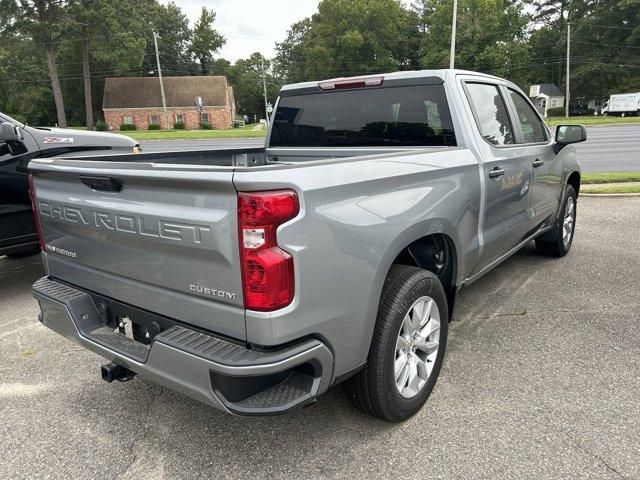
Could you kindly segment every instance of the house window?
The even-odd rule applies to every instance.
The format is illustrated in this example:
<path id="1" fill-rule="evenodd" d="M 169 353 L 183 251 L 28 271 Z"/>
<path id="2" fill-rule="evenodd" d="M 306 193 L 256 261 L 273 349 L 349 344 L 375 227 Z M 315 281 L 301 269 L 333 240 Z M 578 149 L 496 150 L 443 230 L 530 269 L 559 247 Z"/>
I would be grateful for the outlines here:
<path id="1" fill-rule="evenodd" d="M 556 108 L 558 105 L 558 99 L 556 98 L 551 98 L 551 108 Z"/>
<path id="2" fill-rule="evenodd" d="M 178 123 L 184 123 L 184 114 L 176 114 L 175 117 L 175 122 Z"/>
<path id="3" fill-rule="evenodd" d="M 123 124 L 130 125 L 134 124 L 133 123 L 133 117 L 129 115 L 123 117 Z"/>
<path id="4" fill-rule="evenodd" d="M 150 115 L 149 118 L 149 124 L 152 125 L 158 125 L 159 123 L 158 115 Z"/>
<path id="5" fill-rule="evenodd" d="M 201 113 L 200 118 L 200 120 L 201 124 L 210 123 L 209 120 L 209 114 L 207 113 Z"/>

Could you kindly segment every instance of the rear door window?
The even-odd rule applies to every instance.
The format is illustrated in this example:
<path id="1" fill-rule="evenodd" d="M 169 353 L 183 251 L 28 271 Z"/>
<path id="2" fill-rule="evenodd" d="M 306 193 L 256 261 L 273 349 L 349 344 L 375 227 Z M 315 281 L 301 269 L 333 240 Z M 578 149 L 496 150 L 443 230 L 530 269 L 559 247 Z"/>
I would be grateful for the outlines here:
<path id="1" fill-rule="evenodd" d="M 539 143 L 548 141 L 547 131 L 541 120 L 533 108 L 523 96 L 514 90 L 509 89 L 509 94 L 514 105 L 518 118 L 515 120 L 519 122 L 523 135 L 523 143 Z"/>
<path id="2" fill-rule="evenodd" d="M 384 87 L 325 92 L 281 97 L 273 121 L 270 146 L 334 146 L 338 147 L 365 146 L 455 146 L 456 142 L 448 105 L 442 84 L 414 86 Z"/>
<path id="3" fill-rule="evenodd" d="M 469 101 L 474 111 L 477 124 L 481 134 L 485 140 L 494 145 L 499 146 L 513 144 L 514 140 L 513 131 L 506 106 L 497 86 L 492 84 L 476 83 L 466 83 L 466 89 Z"/>

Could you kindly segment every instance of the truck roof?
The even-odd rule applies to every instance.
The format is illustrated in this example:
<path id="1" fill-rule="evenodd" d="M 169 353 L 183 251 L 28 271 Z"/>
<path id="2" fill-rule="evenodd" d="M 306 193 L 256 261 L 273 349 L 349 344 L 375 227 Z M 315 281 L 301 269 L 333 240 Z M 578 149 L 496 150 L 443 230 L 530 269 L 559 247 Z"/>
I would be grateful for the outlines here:
<path id="1" fill-rule="evenodd" d="M 380 73 L 354 76 L 350 77 L 343 77 L 296 83 L 285 85 L 281 88 L 281 92 L 293 90 L 306 89 L 316 87 L 322 82 L 341 81 L 353 79 L 361 79 L 382 77 L 386 80 L 399 80 L 435 77 L 439 78 L 444 81 L 459 74 L 471 75 L 499 80 L 504 80 L 497 77 L 487 74 L 472 71 L 456 69 L 427 69 L 423 70 L 400 71 L 385 73 Z"/>

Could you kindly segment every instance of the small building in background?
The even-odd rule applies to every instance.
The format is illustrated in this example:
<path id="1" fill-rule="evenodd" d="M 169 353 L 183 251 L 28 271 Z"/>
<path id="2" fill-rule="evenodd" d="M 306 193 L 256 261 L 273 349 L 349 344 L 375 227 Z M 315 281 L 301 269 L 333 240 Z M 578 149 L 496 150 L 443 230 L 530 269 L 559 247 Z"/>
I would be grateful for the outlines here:
<path id="1" fill-rule="evenodd" d="M 235 115 L 235 104 L 233 90 L 224 76 L 181 76 L 163 78 L 167 110 L 166 117 L 163 108 L 159 77 L 123 77 L 106 79 L 103 98 L 103 110 L 105 121 L 110 129 L 119 130 L 121 124 L 134 124 L 138 130 L 148 130 L 150 125 L 159 125 L 159 129 L 173 129 L 176 123 L 183 124 L 185 129 L 198 129 L 203 128 L 226 129 L 231 128 Z M 202 108 L 200 113 L 196 104 L 196 97 L 202 98 Z"/>
<path id="2" fill-rule="evenodd" d="M 564 107 L 564 102 L 565 98 L 560 89 L 555 84 L 549 83 L 533 85 L 530 88 L 529 96 L 537 109 L 542 115 L 546 117 L 547 113 L 550 108 L 557 108 Z"/>

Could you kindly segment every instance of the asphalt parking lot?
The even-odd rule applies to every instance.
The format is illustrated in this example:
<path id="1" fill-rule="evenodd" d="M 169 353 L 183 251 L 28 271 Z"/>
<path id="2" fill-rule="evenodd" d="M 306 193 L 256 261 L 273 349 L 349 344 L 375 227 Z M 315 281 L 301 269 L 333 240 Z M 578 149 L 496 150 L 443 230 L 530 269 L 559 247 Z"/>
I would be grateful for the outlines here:
<path id="1" fill-rule="evenodd" d="M 140 379 L 108 385 L 100 379 L 99 368 L 103 360 L 44 328 L 37 321 L 37 305 L 30 293 L 30 284 L 42 274 L 38 257 L 16 260 L 0 259 L 0 478 L 93 478 L 97 479 L 190 478 L 461 478 L 640 479 L 640 198 L 580 198 L 576 236 L 571 253 L 560 261 L 539 257 L 531 245 L 461 293 L 451 329 L 445 366 L 430 400 L 420 413 L 402 425 L 390 425 L 358 413 L 342 396 L 340 387 L 327 392 L 316 404 L 286 416 L 262 418 L 234 418 Z"/>

